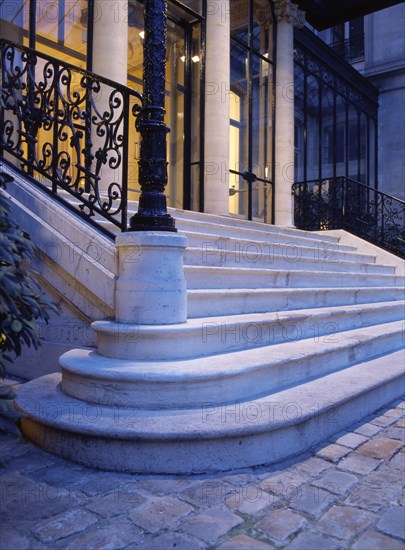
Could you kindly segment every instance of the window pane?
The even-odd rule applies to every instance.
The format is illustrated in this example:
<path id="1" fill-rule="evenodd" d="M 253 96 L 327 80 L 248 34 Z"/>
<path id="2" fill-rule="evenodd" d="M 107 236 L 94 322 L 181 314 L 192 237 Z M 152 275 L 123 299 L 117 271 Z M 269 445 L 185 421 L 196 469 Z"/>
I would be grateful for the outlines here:
<path id="1" fill-rule="evenodd" d="M 143 6 L 139 2 L 131 3 L 130 18 L 130 23 L 128 27 L 128 75 L 136 80 L 140 85 L 142 82 L 142 76 L 143 50 L 144 28 Z"/>
<path id="2" fill-rule="evenodd" d="M 310 75 L 307 78 L 307 126 L 306 130 L 307 142 L 307 180 L 317 179 L 319 174 L 319 82 L 314 76 Z"/>
<path id="3" fill-rule="evenodd" d="M 323 130 L 322 141 L 322 178 L 333 177 L 333 157 L 335 144 L 334 141 L 334 130 L 333 126 L 334 122 L 333 117 L 333 92 L 330 87 L 324 86 L 322 96 L 322 126 Z"/>
<path id="4" fill-rule="evenodd" d="M 231 36 L 248 45 L 249 35 L 249 3 L 245 0 L 230 0 L 230 24 Z M 212 9 L 216 9 L 216 3 L 212 4 L 212 8 L 211 8 L 208 2 L 207 10 Z M 226 4 L 219 3 L 220 7 Z M 224 17 L 228 17 L 227 13 Z"/>
<path id="5" fill-rule="evenodd" d="M 252 199 L 252 216 L 254 221 L 257 221 L 271 223 L 271 200 L 272 196 L 271 194 L 272 190 L 271 185 L 258 181 L 253 184 Z"/>
<path id="6" fill-rule="evenodd" d="M 360 120 L 360 181 L 363 183 L 368 184 L 368 173 L 367 150 L 368 139 L 367 132 L 367 117 L 365 113 L 361 113 Z"/>
<path id="7" fill-rule="evenodd" d="M 58 42 L 59 28 L 59 19 L 63 19 L 63 13 L 59 16 L 58 0 L 37 0 L 36 21 L 36 30 L 38 35 L 54 42 Z"/>
<path id="8" fill-rule="evenodd" d="M 68 3 L 63 0 L 37 0 L 36 21 L 37 21 L 36 36 L 36 48 L 45 54 L 52 56 L 81 68 L 86 68 L 88 17 L 87 1 L 83 0 L 70 0 Z"/>
<path id="9" fill-rule="evenodd" d="M 295 101 L 294 105 L 295 115 L 294 142 L 294 155 L 295 177 L 295 181 L 299 182 L 304 180 L 304 115 L 305 110 L 304 99 L 304 77 L 305 79 L 304 70 L 299 66 L 295 66 L 294 89 Z"/>
<path id="10" fill-rule="evenodd" d="M 374 119 L 370 119 L 369 145 L 370 156 L 369 163 L 369 185 L 375 188 L 376 184 L 375 161 L 376 157 L 375 144 L 375 123 Z"/>
<path id="11" fill-rule="evenodd" d="M 19 44 L 23 44 L 23 31 L 28 29 L 29 13 L 29 0 L 14 0 L 12 1 L 4 1 L 0 2 L 0 15 L 1 37 L 8 40 L 11 40 Z"/>
<path id="12" fill-rule="evenodd" d="M 65 3 L 65 14 L 60 24 L 64 31 L 63 39 L 64 45 L 70 49 L 75 50 L 85 56 L 87 51 L 87 39 L 88 17 L 87 2 L 84 0 L 71 0 Z"/>
<path id="13" fill-rule="evenodd" d="M 231 42 L 231 99 L 230 104 L 231 126 L 236 129 L 231 131 L 231 140 L 237 130 L 238 136 L 238 147 L 232 146 L 233 153 L 230 159 L 230 168 L 239 172 L 243 172 L 248 170 L 248 126 L 249 104 L 248 92 L 247 69 L 247 50 L 238 44 Z"/>
<path id="14" fill-rule="evenodd" d="M 346 167 L 345 163 L 346 127 L 346 104 L 344 99 L 341 95 L 337 95 L 336 98 L 336 164 L 336 176 L 344 176 Z"/>
<path id="15" fill-rule="evenodd" d="M 358 111 L 354 106 L 350 105 L 349 108 L 349 122 L 348 135 L 349 143 L 348 145 L 349 177 L 358 180 L 358 166 L 359 144 L 359 132 Z"/>
<path id="16" fill-rule="evenodd" d="M 263 61 L 257 57 L 253 55 L 252 64 L 252 116 L 251 120 L 252 128 L 252 172 L 258 177 L 262 179 L 271 179 L 271 140 L 268 138 L 271 134 L 271 104 L 272 91 L 269 77 L 272 66 L 268 63 Z"/>

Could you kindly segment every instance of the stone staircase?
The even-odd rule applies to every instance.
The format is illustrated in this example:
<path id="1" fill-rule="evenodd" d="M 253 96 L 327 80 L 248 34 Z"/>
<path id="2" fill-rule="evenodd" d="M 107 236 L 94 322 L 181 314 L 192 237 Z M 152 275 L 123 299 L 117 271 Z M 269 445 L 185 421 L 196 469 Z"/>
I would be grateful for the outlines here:
<path id="1" fill-rule="evenodd" d="M 97 348 L 73 349 L 60 358 L 62 373 L 49 374 L 23 385 L 18 396 L 18 407 L 27 414 L 22 427 L 27 436 L 51 452 L 102 469 L 151 473 L 172 473 L 217 471 L 275 462 L 305 450 L 404 393 L 404 287 L 403 262 L 369 245 L 365 254 L 343 236 L 275 227 L 228 217 L 172 210 L 178 229 L 186 235 L 189 243 L 184 255 L 184 271 L 187 284 L 188 322 L 171 325 L 146 325 L 120 324 L 99 317 L 92 325 L 97 334 Z M 93 261 L 90 291 L 113 306 L 112 287 L 102 293 L 96 289 L 99 266 Z M 114 257 L 114 242 L 103 240 L 108 258 Z M 94 227 L 82 230 L 95 233 Z M 75 276 L 81 278 L 79 267 Z"/>

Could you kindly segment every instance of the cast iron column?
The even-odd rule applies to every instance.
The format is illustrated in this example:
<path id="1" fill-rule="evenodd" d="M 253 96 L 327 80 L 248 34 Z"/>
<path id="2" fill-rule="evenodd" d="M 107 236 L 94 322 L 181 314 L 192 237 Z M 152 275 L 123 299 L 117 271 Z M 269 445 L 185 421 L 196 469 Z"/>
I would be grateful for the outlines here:
<path id="1" fill-rule="evenodd" d="M 139 179 L 141 190 L 138 211 L 130 220 L 130 229 L 140 231 L 177 231 L 175 227 L 175 220 L 167 213 L 166 200 L 164 193 L 167 181 L 166 135 L 169 130 L 164 121 L 166 49 L 166 37 L 167 11 L 166 0 L 144 0 L 144 24 L 145 36 L 144 40 L 143 83 L 143 105 L 137 121 L 137 128 L 141 135 L 141 142 L 139 168 Z"/>

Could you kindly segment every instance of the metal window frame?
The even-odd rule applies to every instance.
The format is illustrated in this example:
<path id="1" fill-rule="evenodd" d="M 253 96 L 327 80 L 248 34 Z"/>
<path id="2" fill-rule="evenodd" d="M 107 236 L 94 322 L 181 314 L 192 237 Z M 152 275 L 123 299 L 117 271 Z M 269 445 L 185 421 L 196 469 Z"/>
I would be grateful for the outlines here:
<path id="1" fill-rule="evenodd" d="M 357 181 L 361 178 L 361 146 L 362 142 L 361 121 L 365 119 L 365 132 L 366 146 L 364 162 L 367 180 L 374 188 L 378 188 L 378 137 L 376 137 L 378 125 L 378 90 L 341 59 L 320 40 L 307 29 L 295 29 L 294 34 L 295 43 L 294 54 L 295 65 L 304 71 L 304 127 L 305 139 L 308 130 L 307 120 L 308 100 L 306 89 L 308 76 L 317 79 L 318 86 L 318 179 L 324 178 L 323 145 L 323 129 L 324 115 L 322 105 L 325 89 L 331 89 L 333 96 L 333 177 L 335 179 L 340 176 L 349 177 L 349 107 L 354 108 L 356 112 L 357 132 Z M 344 174 L 338 170 L 336 143 L 337 135 L 337 99 L 339 95 L 345 103 L 345 161 Z M 374 124 L 375 135 L 374 142 L 374 181 L 370 181 L 370 123 L 371 119 Z M 307 180 L 308 152 L 307 144 L 305 140 L 304 149 L 304 180 Z"/>
<path id="2" fill-rule="evenodd" d="M 230 35 L 230 42 L 236 44 L 246 52 L 247 60 L 247 74 L 246 83 L 248 107 L 247 134 L 248 143 L 247 152 L 247 170 L 241 172 L 230 168 L 229 172 L 241 177 L 247 182 L 248 200 L 248 208 L 247 217 L 250 222 L 253 218 L 253 183 L 257 181 L 270 186 L 272 191 L 271 204 L 271 219 L 273 224 L 275 211 L 274 197 L 275 165 L 274 159 L 275 151 L 275 134 L 276 130 L 275 113 L 275 102 L 276 66 L 275 61 L 276 57 L 277 31 L 276 19 L 274 16 L 274 7 L 271 2 L 271 10 L 273 18 L 272 29 L 272 49 L 274 54 L 274 58 L 270 59 L 266 57 L 253 47 L 254 11 L 254 0 L 249 0 L 247 40 L 246 42 L 237 37 Z M 253 171 L 253 126 L 252 122 L 253 116 L 253 57 L 269 64 L 273 68 L 272 89 L 272 103 L 271 114 L 273 123 L 271 131 L 272 133 L 272 161 L 271 174 L 269 179 L 259 178 Z"/>

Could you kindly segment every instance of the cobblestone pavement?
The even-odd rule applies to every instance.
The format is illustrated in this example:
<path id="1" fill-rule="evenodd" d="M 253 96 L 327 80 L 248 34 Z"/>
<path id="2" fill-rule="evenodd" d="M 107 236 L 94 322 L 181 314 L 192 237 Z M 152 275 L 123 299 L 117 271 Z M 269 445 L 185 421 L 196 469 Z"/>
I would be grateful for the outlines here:
<path id="1" fill-rule="evenodd" d="M 269 550 L 275 548 L 293 550 L 323 550 L 342 549 L 365 550 L 382 549 L 391 550 L 404 549 L 404 420 L 405 402 L 396 401 L 303 455 L 279 464 L 214 475 L 183 476 L 131 475 L 96 471 L 60 459 L 37 448 L 25 440 L 9 435 L 3 435 L 0 444 L 0 491 L 1 517 L 0 550 L 45 549 L 67 549 L 71 550 L 104 549 L 196 550 L 207 549 L 230 550 Z"/>

